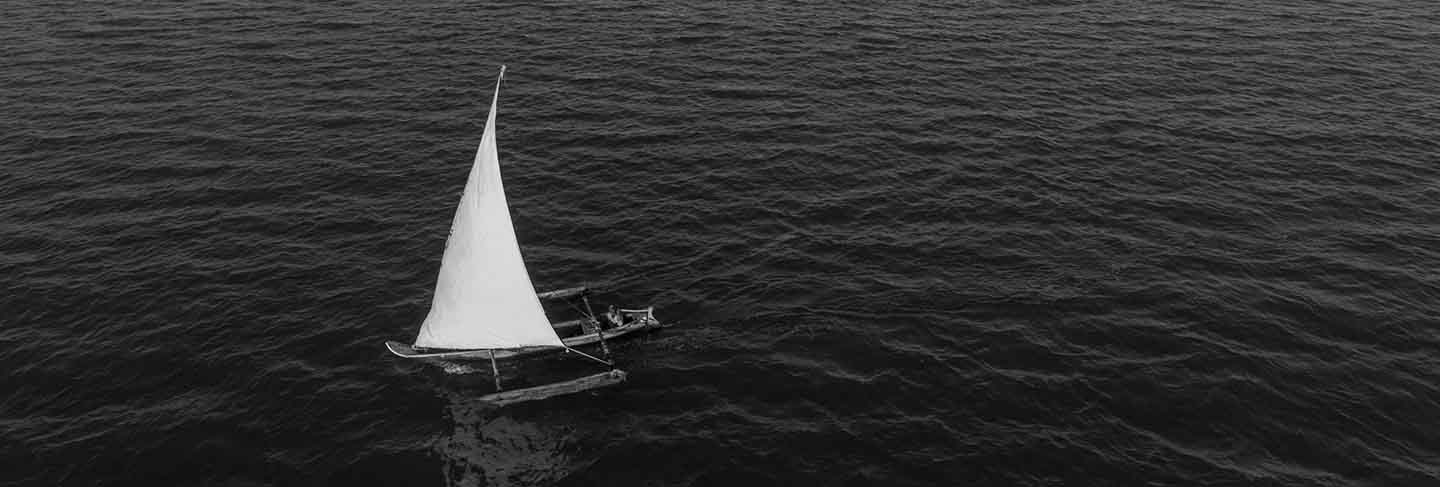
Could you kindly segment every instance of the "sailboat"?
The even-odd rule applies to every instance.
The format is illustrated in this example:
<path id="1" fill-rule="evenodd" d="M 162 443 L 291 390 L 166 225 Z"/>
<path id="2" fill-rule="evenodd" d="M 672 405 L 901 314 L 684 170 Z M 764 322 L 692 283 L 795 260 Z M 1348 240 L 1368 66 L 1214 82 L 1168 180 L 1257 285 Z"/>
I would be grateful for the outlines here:
<path id="1" fill-rule="evenodd" d="M 606 341 L 661 326 L 650 307 L 641 309 L 612 309 L 598 317 L 589 304 L 590 289 L 582 286 L 537 294 L 523 261 L 512 223 L 500 173 L 495 127 L 499 90 L 506 69 L 502 66 L 482 138 L 451 226 L 430 309 L 412 346 L 389 340 L 385 346 L 397 356 L 437 365 L 454 374 L 472 370 L 466 362 L 488 360 L 495 376 L 496 393 L 481 398 L 499 404 L 537 399 L 620 383 L 626 374 L 613 366 Z M 611 367 L 605 372 L 568 381 L 506 392 L 500 381 L 499 360 L 557 352 L 576 354 Z M 584 303 L 583 318 L 551 324 L 540 301 L 577 298 Z M 576 348 L 599 343 L 606 360 Z"/>

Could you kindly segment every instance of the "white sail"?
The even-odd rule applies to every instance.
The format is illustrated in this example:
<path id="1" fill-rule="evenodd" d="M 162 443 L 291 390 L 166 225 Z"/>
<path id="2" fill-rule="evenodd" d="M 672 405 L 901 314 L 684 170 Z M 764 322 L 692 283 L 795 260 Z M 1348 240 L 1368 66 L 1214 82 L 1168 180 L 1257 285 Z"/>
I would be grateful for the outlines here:
<path id="1" fill-rule="evenodd" d="M 521 256 L 503 189 L 496 145 L 495 126 L 499 81 L 479 148 L 454 219 L 442 262 L 430 311 L 415 341 L 417 347 L 456 349 L 487 349 L 535 346 L 564 346 L 542 310 Z"/>

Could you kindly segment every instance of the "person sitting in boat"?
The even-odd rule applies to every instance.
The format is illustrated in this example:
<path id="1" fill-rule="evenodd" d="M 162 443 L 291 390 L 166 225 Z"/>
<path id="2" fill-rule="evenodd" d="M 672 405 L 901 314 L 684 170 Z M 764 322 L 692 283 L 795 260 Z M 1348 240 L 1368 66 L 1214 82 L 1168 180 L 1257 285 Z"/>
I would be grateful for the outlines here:
<path id="1" fill-rule="evenodd" d="M 614 305 L 610 305 L 605 316 L 611 327 L 618 327 L 625 324 L 625 316 L 616 309 Z"/>

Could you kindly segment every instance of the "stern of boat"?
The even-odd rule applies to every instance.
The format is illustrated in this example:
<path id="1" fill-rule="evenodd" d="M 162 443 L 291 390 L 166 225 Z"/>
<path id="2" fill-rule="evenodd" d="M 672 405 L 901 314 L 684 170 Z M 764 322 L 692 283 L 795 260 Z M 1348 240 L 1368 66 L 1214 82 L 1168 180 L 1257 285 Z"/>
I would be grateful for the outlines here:
<path id="1" fill-rule="evenodd" d="M 621 309 L 617 310 L 626 321 L 633 321 L 635 325 L 642 327 L 659 326 L 660 324 L 653 314 L 654 306 L 650 306 L 642 309 Z"/>

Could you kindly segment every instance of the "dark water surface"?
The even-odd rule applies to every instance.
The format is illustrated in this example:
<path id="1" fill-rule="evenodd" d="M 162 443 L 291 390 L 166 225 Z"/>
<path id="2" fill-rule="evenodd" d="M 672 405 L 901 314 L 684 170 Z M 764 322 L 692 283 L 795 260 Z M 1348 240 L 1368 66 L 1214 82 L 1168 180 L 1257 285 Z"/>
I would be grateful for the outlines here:
<path id="1" fill-rule="evenodd" d="M 1427 1 L 1268 1 L 674 2 L 646 5 L 615 2 L 11 2 L 0 31 L 0 483 L 19 485 L 1095 485 L 1440 486 L 1440 11 Z M 620 347 L 631 382 L 599 392 L 499 411 L 480 408 L 471 379 L 444 377 L 387 355 L 383 340 L 411 340 L 426 312 L 444 241 L 500 64 L 511 67 L 500 101 L 499 143 L 518 235 L 537 286 L 600 285 L 605 302 L 655 305 L 676 327 Z"/>

